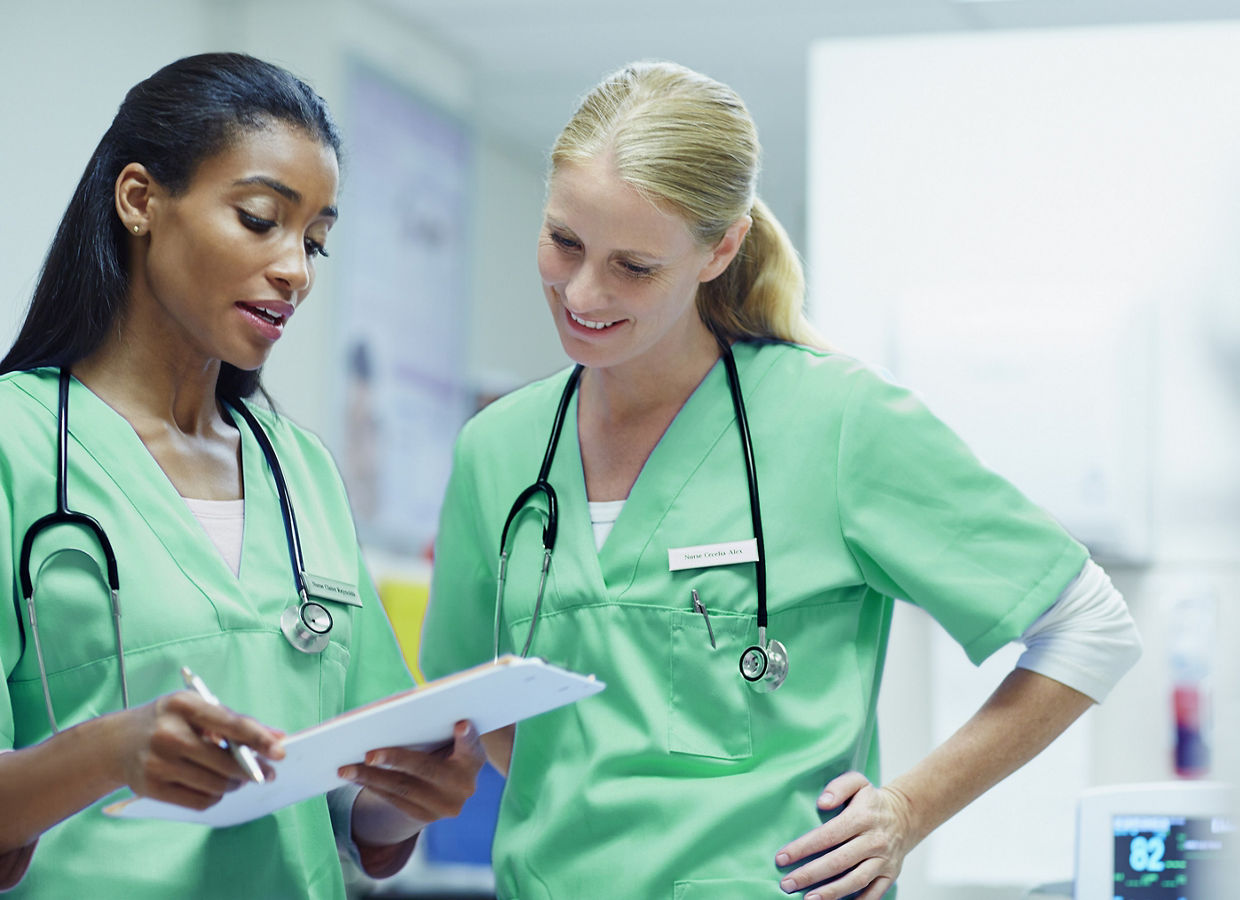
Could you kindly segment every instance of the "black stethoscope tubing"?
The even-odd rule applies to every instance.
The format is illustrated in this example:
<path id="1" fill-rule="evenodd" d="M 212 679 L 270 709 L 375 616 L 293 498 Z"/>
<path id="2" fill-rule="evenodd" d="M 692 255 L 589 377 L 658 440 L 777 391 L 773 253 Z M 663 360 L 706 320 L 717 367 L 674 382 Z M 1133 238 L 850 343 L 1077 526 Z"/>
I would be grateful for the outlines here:
<path id="1" fill-rule="evenodd" d="M 778 641 L 766 642 L 767 610 L 765 553 L 755 461 L 751 436 L 736 364 L 729 343 L 716 336 L 724 364 L 734 410 L 736 415 L 746 470 L 751 518 L 757 552 L 755 564 L 759 644 L 745 649 L 741 659 L 741 675 L 749 682 L 762 690 L 773 690 L 781 684 L 787 670 L 787 651 Z M 537 595 L 530 628 L 521 655 L 528 653 L 541 609 L 545 585 L 558 526 L 557 498 L 548 477 L 570 401 L 578 385 L 584 367 L 579 364 L 574 367 L 562 392 L 537 480 L 520 493 L 510 509 L 501 532 L 494 633 L 494 654 L 498 656 L 502 604 L 508 557 L 507 538 L 511 524 L 533 496 L 540 493 L 545 496 L 548 506 L 543 533 L 544 556 Z"/>
<path id="2" fill-rule="evenodd" d="M 258 420 L 243 402 L 238 401 L 235 407 L 252 431 L 266 460 L 276 486 L 296 593 L 300 601 L 296 607 L 287 607 L 281 617 L 281 629 L 292 646 L 303 653 L 317 653 L 326 648 L 334 622 L 330 612 L 323 604 L 310 600 L 299 532 L 290 495 L 274 448 Z"/>
<path id="3" fill-rule="evenodd" d="M 88 529 L 99 543 L 105 559 L 106 576 L 112 605 L 118 660 L 121 671 L 122 701 L 125 709 L 130 705 L 120 626 L 119 571 L 113 546 L 101 524 L 89 515 L 69 508 L 67 498 L 68 466 L 67 462 L 70 372 L 63 367 L 59 371 L 56 488 L 56 509 L 35 521 L 27 530 L 23 538 L 19 559 L 19 579 L 32 631 L 49 718 L 53 731 L 57 731 L 41 644 L 34 600 L 34 580 L 30 570 L 34 541 L 39 534 L 57 525 L 76 525 Z M 273 445 L 255 416 L 241 401 L 235 407 L 253 432 L 275 481 L 299 605 L 294 610 L 307 636 L 293 635 L 282 618 L 281 626 L 292 645 L 303 652 L 320 652 L 326 645 L 326 638 L 333 625 L 330 612 L 320 604 L 309 600 L 299 533 L 289 492 Z M 23 622 L 19 609 L 17 622 Z M 21 643 L 24 649 L 24 629 Z"/>
<path id="4" fill-rule="evenodd" d="M 508 558 L 507 537 L 511 524 L 532 497 L 540 493 L 544 496 L 548 507 L 542 538 L 544 553 L 531 627 L 521 652 L 522 658 L 527 655 L 533 639 L 534 628 L 540 615 L 545 586 L 558 529 L 558 502 L 556 493 L 548 478 L 570 401 L 584 369 L 579 363 L 571 372 L 561 396 L 553 422 L 550 437 L 536 481 L 521 492 L 508 513 L 501 534 L 493 640 L 494 656 L 498 660 L 502 603 Z"/>
<path id="5" fill-rule="evenodd" d="M 125 709 L 129 706 L 128 688 L 121 635 L 121 611 L 119 597 L 119 571 L 113 547 L 102 526 L 94 517 L 69 509 L 67 499 L 67 465 L 69 373 L 62 367 L 59 378 L 58 399 L 56 509 L 35 521 L 24 534 L 19 559 L 19 578 L 32 633 L 48 717 L 53 731 L 57 731 L 46 668 L 43 655 L 34 597 L 33 578 L 30 571 L 31 557 L 35 539 L 42 532 L 58 525 L 76 525 L 84 527 L 94 535 L 103 552 L 121 676 L 122 703 Z M 22 617 L 19 609 L 17 619 L 20 626 Z M 22 630 L 22 648 L 24 652 L 24 630 Z"/>
<path id="6" fill-rule="evenodd" d="M 59 381 L 57 453 L 56 509 L 33 523 L 24 535 L 20 556 L 20 570 L 19 575 L 24 599 L 33 595 L 33 581 L 29 569 L 31 553 L 35 537 L 44 530 L 59 524 L 81 525 L 93 533 L 101 546 L 105 559 L 109 589 L 114 593 L 119 591 L 119 573 L 115 555 L 111 543 L 99 522 L 89 515 L 68 509 L 67 500 L 67 468 L 68 402 L 69 376 L 67 371 L 62 368 Z"/>
<path id="7" fill-rule="evenodd" d="M 764 631 L 767 626 L 767 613 L 765 552 L 756 471 L 752 441 L 735 361 L 730 348 L 726 343 L 720 341 L 724 363 L 735 410 L 746 468 L 752 525 L 756 543 L 757 555 L 755 570 L 757 601 L 757 627 Z"/>
<path id="8" fill-rule="evenodd" d="M 263 453 L 276 486 L 282 515 L 288 553 L 294 577 L 295 587 L 300 598 L 305 602 L 308 592 L 304 577 L 305 569 L 299 533 L 292 504 L 284 476 L 273 446 L 257 419 L 244 404 L 238 403 L 235 408 L 251 429 Z"/>
<path id="9" fill-rule="evenodd" d="M 514 519 L 534 495 L 540 493 L 544 494 L 548 503 L 547 521 L 544 527 L 543 548 L 548 552 L 554 549 L 558 525 L 558 515 L 556 494 L 548 479 L 549 473 L 557 448 L 568 406 L 585 367 L 578 363 L 570 374 L 561 396 L 553 422 L 549 439 L 536 481 L 522 491 L 512 506 L 506 519 L 501 534 L 501 553 L 506 546 L 509 528 Z"/>

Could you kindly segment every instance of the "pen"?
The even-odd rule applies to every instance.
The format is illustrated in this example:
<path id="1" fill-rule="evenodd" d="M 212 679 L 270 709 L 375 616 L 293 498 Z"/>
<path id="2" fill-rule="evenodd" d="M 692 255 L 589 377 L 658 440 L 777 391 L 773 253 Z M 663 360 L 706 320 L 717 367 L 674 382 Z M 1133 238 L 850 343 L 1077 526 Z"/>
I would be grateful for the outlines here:
<path id="1" fill-rule="evenodd" d="M 712 649 L 716 649 L 716 643 L 708 612 L 705 606 L 701 602 L 697 590 L 693 589 L 691 593 L 694 611 L 703 615 L 707 627 Z"/>
<path id="2" fill-rule="evenodd" d="M 250 747 L 224 740 L 223 745 L 230 752 L 252 781 L 259 783 L 265 783 L 266 779 L 253 751 Z M 217 706 L 221 705 L 219 701 L 200 678 L 187 667 L 182 666 L 181 675 L 186 686 L 197 693 L 203 700 L 212 705 Z"/>

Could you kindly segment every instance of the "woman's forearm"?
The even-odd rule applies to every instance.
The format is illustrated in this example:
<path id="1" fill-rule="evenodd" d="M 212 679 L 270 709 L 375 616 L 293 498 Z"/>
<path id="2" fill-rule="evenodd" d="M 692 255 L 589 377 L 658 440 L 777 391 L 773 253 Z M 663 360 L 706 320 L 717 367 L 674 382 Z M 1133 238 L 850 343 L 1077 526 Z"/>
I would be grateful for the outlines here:
<path id="1" fill-rule="evenodd" d="M 920 843 L 932 831 L 972 801 L 1037 755 L 1089 708 L 1091 699 L 1053 679 L 1019 668 L 1010 673 L 980 709 L 960 729 L 913 768 L 884 785 L 903 799 L 909 816 L 912 844 Z"/>
<path id="2" fill-rule="evenodd" d="M 0 820 L 0 853 L 6 854 L 32 844 L 46 830 L 123 785 L 111 751 L 116 723 L 108 715 L 62 731 L 38 745 L 0 754 L 0 806 L 6 813 Z"/>

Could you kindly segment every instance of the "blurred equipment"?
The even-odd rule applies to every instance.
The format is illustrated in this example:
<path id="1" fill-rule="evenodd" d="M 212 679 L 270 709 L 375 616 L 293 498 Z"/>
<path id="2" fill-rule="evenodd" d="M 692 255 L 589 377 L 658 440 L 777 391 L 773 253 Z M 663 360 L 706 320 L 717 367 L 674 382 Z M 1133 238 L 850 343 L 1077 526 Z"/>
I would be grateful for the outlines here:
<path id="1" fill-rule="evenodd" d="M 1074 900 L 1220 900 L 1235 893 L 1223 890 L 1231 858 L 1236 852 L 1234 807 L 1234 792 L 1225 784 L 1205 782 L 1169 782 L 1099 787 L 1085 791 L 1079 799 Z"/>

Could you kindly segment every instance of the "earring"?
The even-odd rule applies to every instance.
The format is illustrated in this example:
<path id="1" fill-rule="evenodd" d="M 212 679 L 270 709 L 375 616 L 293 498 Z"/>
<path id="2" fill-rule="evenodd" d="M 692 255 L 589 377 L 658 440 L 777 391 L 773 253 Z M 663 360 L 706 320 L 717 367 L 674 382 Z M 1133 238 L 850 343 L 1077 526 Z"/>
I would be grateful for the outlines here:
<path id="1" fill-rule="evenodd" d="M 139 235 L 141 232 L 141 228 L 139 224 L 133 224 L 133 231 L 135 235 Z"/>

